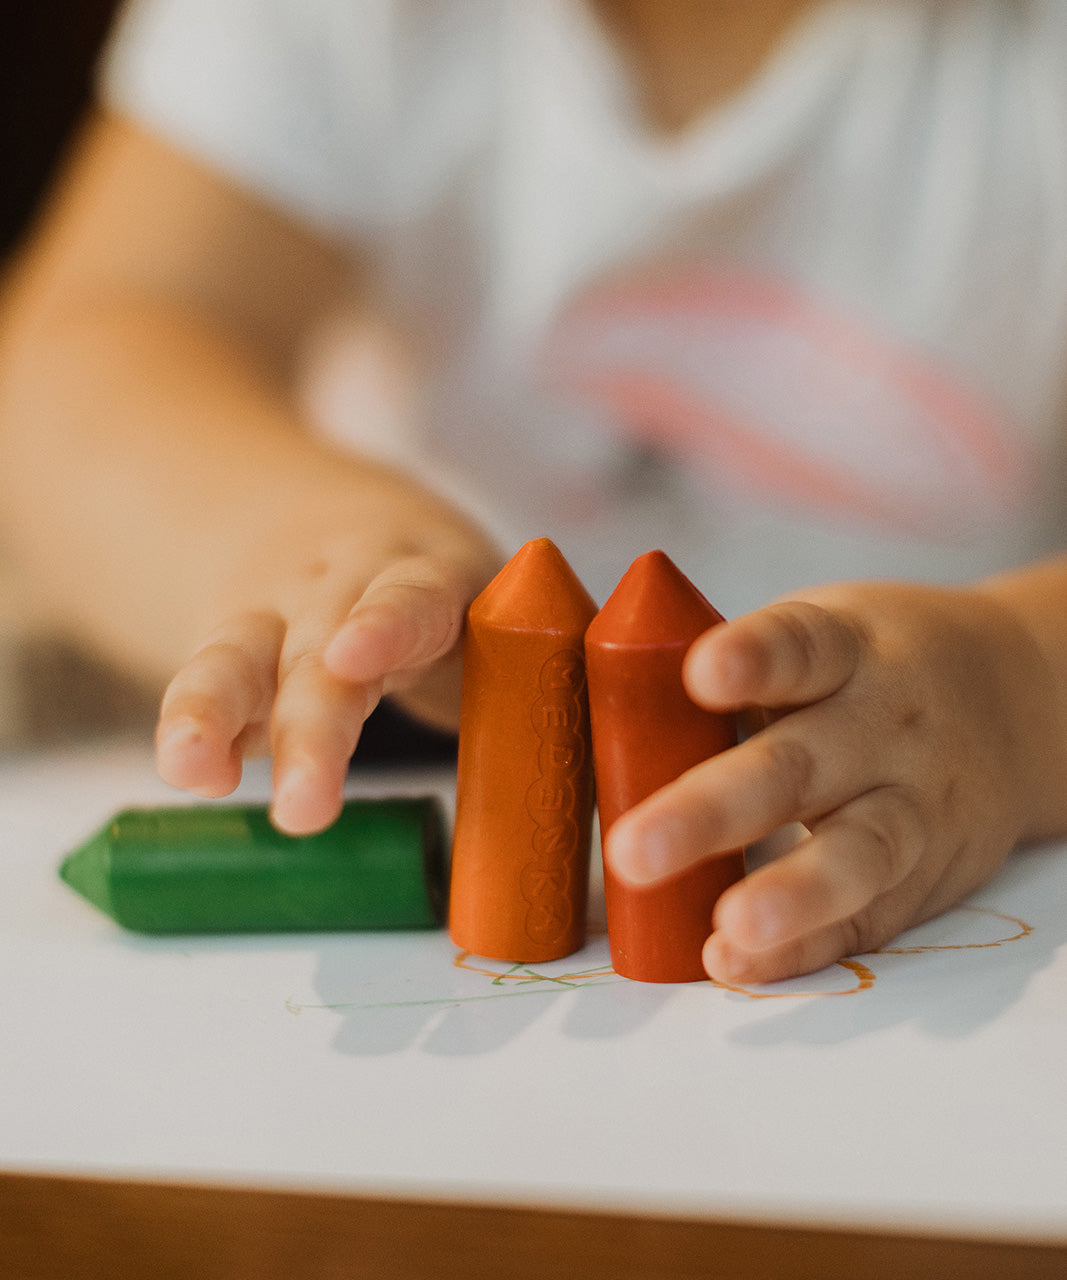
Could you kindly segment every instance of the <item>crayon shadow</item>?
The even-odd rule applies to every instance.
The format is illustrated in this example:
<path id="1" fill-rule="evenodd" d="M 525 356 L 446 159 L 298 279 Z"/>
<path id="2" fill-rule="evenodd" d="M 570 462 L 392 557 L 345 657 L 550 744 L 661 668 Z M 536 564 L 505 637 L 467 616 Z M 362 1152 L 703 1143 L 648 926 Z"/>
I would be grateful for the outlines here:
<path id="1" fill-rule="evenodd" d="M 321 951 L 313 985 L 321 1005 L 340 1020 L 332 1043 L 337 1052 L 352 1056 L 381 1056 L 413 1049 L 439 1057 L 479 1056 L 499 1050 L 545 1019 L 559 1020 L 564 1035 L 572 1039 L 597 1040 L 622 1038 L 641 1029 L 668 1000 L 672 989 L 633 983 L 605 969 L 600 953 L 607 945 L 596 939 L 580 953 L 549 966 L 512 966 L 470 957 L 464 966 L 472 976 L 449 995 L 378 1002 L 351 1002 L 351 993 L 359 987 L 358 959 L 341 947 Z M 443 935 L 432 948 L 437 970 L 412 984 L 431 992 L 442 990 L 462 956 Z"/>
<path id="2" fill-rule="evenodd" d="M 871 988 L 842 998 L 773 999 L 773 988 L 758 988 L 753 1007 L 771 1014 L 735 1029 L 730 1038 L 736 1043 L 767 1048 L 788 1043 L 818 1045 L 846 1043 L 906 1023 L 916 1024 L 927 1036 L 962 1040 L 989 1024 L 1020 999 L 1028 984 L 1051 962 L 1058 948 L 1067 942 L 1067 916 L 1055 905 L 1063 899 L 1049 881 L 1049 852 L 1038 849 L 1017 852 L 1002 871 L 967 905 L 921 927 L 923 939 L 931 945 L 908 950 L 908 935 L 877 952 L 856 958 L 875 975 Z M 1003 920 L 1002 941 L 953 942 L 952 927 L 968 911 L 988 921 Z M 1022 931 L 995 904 L 1017 898 L 1047 904 L 1028 913 Z M 749 995 L 725 993 L 733 1001 L 744 1001 Z"/>
<path id="3" fill-rule="evenodd" d="M 607 943 L 601 854 L 595 821 L 590 859 L 587 945 L 564 960 L 538 965 L 515 965 L 463 956 L 443 931 L 419 959 L 398 955 L 397 966 L 409 970 L 410 1000 L 351 1003 L 351 992 L 358 990 L 362 979 L 350 949 L 326 948 L 320 953 L 313 985 L 322 1003 L 341 1020 L 333 1041 L 337 1052 L 353 1056 L 382 1056 L 414 1049 L 443 1058 L 491 1054 L 523 1035 L 538 1021 L 556 1019 L 565 1037 L 580 1040 L 620 1039 L 643 1028 L 669 999 L 674 988 L 632 982 L 613 973 Z M 455 996 L 432 995 L 448 988 L 451 979 Z M 419 999 L 421 991 L 433 998 Z"/>

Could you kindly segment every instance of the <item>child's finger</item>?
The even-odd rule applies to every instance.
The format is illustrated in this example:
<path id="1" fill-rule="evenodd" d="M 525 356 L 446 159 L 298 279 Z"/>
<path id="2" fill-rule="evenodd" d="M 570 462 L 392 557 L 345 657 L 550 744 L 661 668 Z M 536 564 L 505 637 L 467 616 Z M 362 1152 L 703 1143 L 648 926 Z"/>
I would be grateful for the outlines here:
<path id="1" fill-rule="evenodd" d="M 242 615 L 222 626 L 175 675 L 164 696 L 156 733 L 157 768 L 166 782 L 208 798 L 230 794 L 241 779 L 243 738 L 266 716 L 273 693 L 284 624 L 276 614 L 255 612 Z"/>
<path id="2" fill-rule="evenodd" d="M 877 735 L 863 718 L 830 699 L 781 719 L 739 745 L 697 765 L 619 818 L 606 839 L 606 850 L 616 872 L 634 884 L 648 883 L 679 871 L 713 853 L 747 845 L 792 822 L 811 823 L 882 784 L 888 772 Z"/>
<path id="3" fill-rule="evenodd" d="M 847 920 L 859 919 L 880 896 L 896 888 L 914 869 L 926 845 L 927 836 L 919 805 L 902 787 L 882 787 L 857 799 L 821 823 L 791 851 L 730 888 L 716 904 L 715 926 L 726 942 L 745 953 L 777 951 Z"/>
<path id="4" fill-rule="evenodd" d="M 444 563 L 431 557 L 416 557 L 394 565 L 374 578 L 326 647 L 323 665 L 335 677 L 356 682 L 380 681 L 390 675 L 420 670 L 448 654 L 457 644 L 471 591 L 461 577 Z"/>
<path id="5" fill-rule="evenodd" d="M 323 667 L 321 646 L 287 647 L 280 664 L 278 689 L 271 721 L 274 793 L 271 815 L 276 826 L 295 835 L 326 829 L 340 814 L 346 773 L 364 722 L 379 700 L 381 684 L 357 684 L 337 678 Z"/>
<path id="6" fill-rule="evenodd" d="M 709 977 L 725 985 L 774 983 L 816 972 L 849 955 L 861 954 L 863 949 L 854 945 L 855 933 L 849 923 L 836 924 L 774 949 L 751 953 L 740 949 L 723 931 L 715 930 L 704 944 L 702 960 Z M 894 933 L 888 933 L 883 941 L 887 941 Z"/>
<path id="7" fill-rule="evenodd" d="M 714 710 L 731 711 L 742 706 L 791 707 L 816 701 L 838 691 L 857 670 L 865 642 L 857 626 L 836 613 L 803 600 L 777 603 L 713 628 L 698 637 L 688 651 L 682 670 L 686 689 L 695 702 Z"/>

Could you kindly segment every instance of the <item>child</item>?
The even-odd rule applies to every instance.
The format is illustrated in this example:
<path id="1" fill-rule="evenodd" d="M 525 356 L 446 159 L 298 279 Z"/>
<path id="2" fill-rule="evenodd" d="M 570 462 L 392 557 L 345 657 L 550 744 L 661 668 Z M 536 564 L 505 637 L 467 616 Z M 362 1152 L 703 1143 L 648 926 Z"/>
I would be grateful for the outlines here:
<path id="1" fill-rule="evenodd" d="M 715 710 L 764 709 L 768 727 L 651 798 L 614 827 L 608 852 L 622 876 L 644 883 L 799 820 L 812 836 L 723 895 L 704 957 L 709 973 L 726 980 L 773 981 L 882 945 L 907 926 L 949 907 L 991 875 L 1015 844 L 1067 833 L 1067 566 L 1059 475 L 1067 327 L 1067 10 L 1051 0 L 196 0 L 143 0 L 127 10 L 102 72 L 103 107 L 87 128 L 51 207 L 9 278 L 0 336 L 3 530 L 17 564 L 58 623 L 169 684 L 159 718 L 157 759 L 164 778 L 206 797 L 229 793 L 249 752 L 273 752 L 275 823 L 295 833 L 324 827 L 337 815 L 347 763 L 367 714 L 387 694 L 432 723 L 455 723 L 464 608 L 523 538 L 549 533 L 601 601 L 637 553 L 662 546 L 733 621 L 696 641 L 684 668 L 690 696 Z M 349 335 L 383 338 L 391 413 L 402 381 L 420 388 L 397 423 L 367 393 Z"/>

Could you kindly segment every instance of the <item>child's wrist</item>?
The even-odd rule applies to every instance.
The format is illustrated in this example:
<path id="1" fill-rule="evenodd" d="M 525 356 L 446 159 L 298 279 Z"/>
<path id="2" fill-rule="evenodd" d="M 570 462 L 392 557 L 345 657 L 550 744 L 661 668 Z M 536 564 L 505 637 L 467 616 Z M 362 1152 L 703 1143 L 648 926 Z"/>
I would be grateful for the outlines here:
<path id="1" fill-rule="evenodd" d="M 987 649 L 994 655 L 996 677 L 1003 701 L 1005 754 L 1011 754 L 1018 762 L 1013 770 L 1021 817 L 1020 843 L 1034 843 L 1062 832 L 1067 826 L 1067 809 L 1063 798 L 1067 773 L 1067 726 L 1063 719 L 1063 701 L 1057 692 L 1057 675 L 1025 596 L 1010 580 L 997 577 L 974 584 L 968 591 L 981 611 L 975 619 L 985 636 Z"/>

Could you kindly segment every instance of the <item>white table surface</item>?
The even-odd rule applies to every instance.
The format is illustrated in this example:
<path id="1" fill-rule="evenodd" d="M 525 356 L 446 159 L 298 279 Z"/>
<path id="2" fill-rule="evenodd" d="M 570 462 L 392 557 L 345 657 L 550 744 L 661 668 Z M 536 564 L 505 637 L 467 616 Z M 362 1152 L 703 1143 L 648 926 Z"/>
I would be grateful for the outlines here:
<path id="1" fill-rule="evenodd" d="M 146 744 L 117 742 L 0 760 L 0 1166 L 3 1170 L 321 1190 L 417 1198 L 1067 1242 L 1067 845 L 1022 853 L 965 907 L 898 940 L 895 948 L 781 987 L 735 992 L 704 983 L 665 987 L 631 983 L 612 974 L 602 933 L 568 960 L 524 969 L 462 957 L 444 932 L 151 940 L 126 934 L 58 880 L 59 860 L 120 807 L 178 800 L 154 775 Z M 352 795 L 451 790 L 451 776 L 440 771 L 422 775 L 373 774 L 352 780 Z M 238 799 L 266 799 L 266 770 L 250 769 Z"/>

